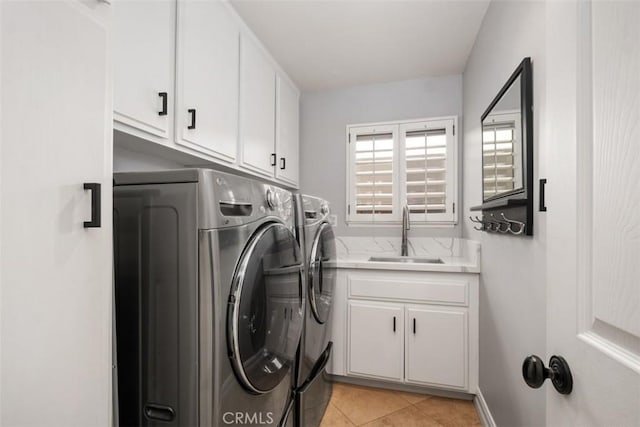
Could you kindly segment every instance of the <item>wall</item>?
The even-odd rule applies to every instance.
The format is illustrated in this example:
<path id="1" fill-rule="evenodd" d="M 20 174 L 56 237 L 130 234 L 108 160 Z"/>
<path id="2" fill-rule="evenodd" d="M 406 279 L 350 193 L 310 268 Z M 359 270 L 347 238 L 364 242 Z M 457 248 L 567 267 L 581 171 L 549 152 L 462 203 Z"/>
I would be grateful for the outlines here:
<path id="1" fill-rule="evenodd" d="M 302 93 L 301 101 L 300 186 L 302 192 L 326 198 L 331 204 L 333 213 L 338 215 L 338 226 L 336 230 L 337 235 L 384 236 L 395 236 L 400 234 L 400 226 L 374 227 L 358 226 L 347 227 L 345 222 L 346 206 L 346 126 L 350 124 L 443 116 L 458 115 L 460 127 L 462 113 L 462 77 L 458 75 L 438 78 L 412 80 L 324 91 Z M 460 226 L 450 228 L 413 227 L 408 236 L 460 236 Z"/>
<path id="2" fill-rule="evenodd" d="M 541 154 L 544 148 L 539 138 L 543 131 L 540 119 L 543 115 L 545 82 L 545 4 L 541 2 L 493 1 L 486 14 L 463 76 L 464 110 L 463 185 L 464 216 L 463 237 L 482 241 L 482 253 L 480 300 L 480 370 L 479 387 L 497 424 L 517 426 L 537 426 L 545 424 L 545 389 L 534 390 L 527 387 L 521 376 L 521 363 L 528 354 L 546 355 L 546 305 L 545 218 L 543 213 L 534 212 L 534 237 L 511 237 L 474 231 L 468 218 L 470 206 L 481 204 L 481 115 L 521 60 L 528 55 L 532 58 L 534 87 L 534 184 L 544 173 Z M 536 185 L 534 206 L 538 206 Z"/>
<path id="3" fill-rule="evenodd" d="M 114 144 L 113 161 L 113 168 L 114 172 L 138 171 L 147 171 L 171 169 L 179 169 L 185 167 L 181 163 L 147 153 L 143 153 L 139 152 L 115 145 Z"/>

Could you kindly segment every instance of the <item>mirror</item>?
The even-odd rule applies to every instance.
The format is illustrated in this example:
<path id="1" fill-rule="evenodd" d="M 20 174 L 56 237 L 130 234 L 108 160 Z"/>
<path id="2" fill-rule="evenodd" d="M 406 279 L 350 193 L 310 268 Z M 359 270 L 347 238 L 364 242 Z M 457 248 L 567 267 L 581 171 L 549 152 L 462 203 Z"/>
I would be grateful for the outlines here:
<path id="1" fill-rule="evenodd" d="M 523 192 L 525 197 L 527 192 L 527 174 L 533 167 L 526 162 L 531 162 L 531 156 L 526 155 L 531 148 L 531 87 L 530 59 L 525 58 L 487 109 L 481 118 L 482 130 L 483 202 L 499 199 L 512 195 L 519 195 Z"/>

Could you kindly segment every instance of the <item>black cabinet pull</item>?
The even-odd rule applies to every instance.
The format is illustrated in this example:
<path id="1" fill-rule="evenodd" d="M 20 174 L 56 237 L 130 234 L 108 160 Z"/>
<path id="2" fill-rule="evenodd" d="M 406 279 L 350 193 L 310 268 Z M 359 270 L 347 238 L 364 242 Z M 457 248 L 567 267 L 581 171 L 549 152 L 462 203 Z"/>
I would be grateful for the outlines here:
<path id="1" fill-rule="evenodd" d="M 188 112 L 191 116 L 191 124 L 186 128 L 191 129 L 196 129 L 196 109 L 188 109 Z"/>
<path id="2" fill-rule="evenodd" d="M 547 180 L 546 178 L 539 180 L 539 211 L 544 212 L 548 211 L 547 210 L 545 196 L 545 192 Z"/>
<path id="3" fill-rule="evenodd" d="M 168 111 L 168 106 L 167 102 L 168 100 L 168 96 L 167 92 L 161 92 L 157 94 L 162 98 L 162 108 L 160 112 L 158 114 L 159 116 L 163 116 L 167 115 Z"/>
<path id="4" fill-rule="evenodd" d="M 272 153 L 271 156 L 271 166 L 276 166 L 276 153 Z"/>
<path id="5" fill-rule="evenodd" d="M 280 169 L 283 170 L 285 169 L 286 165 L 286 160 L 283 156 L 280 160 L 281 160 Z"/>
<path id="6" fill-rule="evenodd" d="M 413 318 L 413 334 L 416 334 L 416 318 Z"/>
<path id="7" fill-rule="evenodd" d="M 84 228 L 97 228 L 101 227 L 101 183 L 84 183 L 83 188 L 91 191 L 91 221 L 84 221 Z"/>
<path id="8" fill-rule="evenodd" d="M 393 331 L 395 334 L 396 330 L 396 316 L 393 316 Z"/>

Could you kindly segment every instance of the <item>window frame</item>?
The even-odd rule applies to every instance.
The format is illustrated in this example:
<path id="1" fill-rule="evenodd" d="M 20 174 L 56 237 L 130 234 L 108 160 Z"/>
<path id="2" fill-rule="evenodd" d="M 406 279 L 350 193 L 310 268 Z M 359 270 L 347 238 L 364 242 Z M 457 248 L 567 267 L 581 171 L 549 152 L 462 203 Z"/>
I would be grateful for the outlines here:
<path id="1" fill-rule="evenodd" d="M 446 184 L 447 203 L 445 213 L 409 214 L 412 225 L 423 227 L 452 227 L 457 224 L 459 215 L 458 190 L 459 181 L 458 170 L 459 159 L 458 150 L 458 116 L 443 116 L 439 117 L 359 124 L 351 124 L 346 126 L 347 157 L 346 166 L 347 170 L 346 207 L 345 218 L 348 226 L 395 226 L 401 223 L 403 202 L 406 198 L 406 160 L 405 155 L 406 131 L 437 129 L 445 129 L 447 137 Z M 357 136 L 369 133 L 392 133 L 394 142 L 393 151 L 394 160 L 393 165 L 393 214 L 386 215 L 376 214 L 357 214 L 356 207 L 355 143 Z"/>

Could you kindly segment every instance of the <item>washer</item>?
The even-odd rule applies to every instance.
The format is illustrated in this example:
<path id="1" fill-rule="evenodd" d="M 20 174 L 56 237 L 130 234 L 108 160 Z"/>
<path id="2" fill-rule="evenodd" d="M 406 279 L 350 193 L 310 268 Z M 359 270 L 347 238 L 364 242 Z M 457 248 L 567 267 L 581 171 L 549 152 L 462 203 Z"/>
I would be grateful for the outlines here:
<path id="1" fill-rule="evenodd" d="M 329 341 L 329 322 L 336 279 L 336 256 L 335 237 L 328 219 L 330 211 L 328 202 L 320 198 L 304 195 L 295 195 L 296 215 L 296 233 L 301 247 L 305 248 L 306 283 L 307 305 L 305 312 L 304 329 L 297 357 L 295 426 L 314 427 L 319 425 L 321 421 L 332 393 L 332 384 L 325 368 L 331 354 L 333 343 Z"/>
<path id="2" fill-rule="evenodd" d="M 284 424 L 293 406 L 292 389 L 296 353 L 303 327 L 304 312 L 303 257 L 295 237 L 292 196 L 290 192 L 253 180 L 205 169 L 186 169 L 177 171 L 122 173 L 114 175 L 114 208 L 117 352 L 120 425 L 207 426 Z"/>

